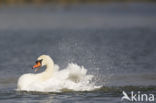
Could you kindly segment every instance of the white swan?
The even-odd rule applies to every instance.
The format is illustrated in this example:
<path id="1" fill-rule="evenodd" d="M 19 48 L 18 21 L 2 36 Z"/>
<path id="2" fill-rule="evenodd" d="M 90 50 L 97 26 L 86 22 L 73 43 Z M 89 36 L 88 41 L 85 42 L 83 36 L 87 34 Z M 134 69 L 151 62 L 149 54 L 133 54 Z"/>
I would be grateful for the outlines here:
<path id="1" fill-rule="evenodd" d="M 46 67 L 45 71 L 41 73 L 35 74 L 30 73 L 22 75 L 18 80 L 17 86 L 17 90 L 33 91 L 50 92 L 55 91 L 59 91 L 63 89 L 70 89 L 79 91 L 86 90 L 91 90 L 98 87 L 93 85 L 95 84 L 90 83 L 90 79 L 91 80 L 93 76 L 91 75 L 86 75 L 87 71 L 84 67 L 81 67 L 77 65 L 72 63 L 68 65 L 66 69 L 60 71 L 56 70 L 58 69 L 58 66 L 54 65 L 54 63 L 52 59 L 47 55 L 42 55 L 37 59 L 36 63 L 37 64 L 33 66 L 33 70 L 34 68 L 38 68 L 34 70 L 36 71 L 40 68 L 38 67 L 46 66 Z"/>

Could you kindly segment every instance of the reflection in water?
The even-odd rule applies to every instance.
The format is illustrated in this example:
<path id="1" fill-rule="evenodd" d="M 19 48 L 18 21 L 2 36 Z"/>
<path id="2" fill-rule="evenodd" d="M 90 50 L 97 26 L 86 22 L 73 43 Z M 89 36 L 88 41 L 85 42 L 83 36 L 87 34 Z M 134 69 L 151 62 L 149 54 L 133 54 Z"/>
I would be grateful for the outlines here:
<path id="1" fill-rule="evenodd" d="M 21 98 L 22 98 L 22 101 L 19 102 L 24 103 L 29 103 L 27 102 L 33 103 L 35 102 L 40 103 L 51 103 L 56 101 L 53 101 L 55 96 L 57 95 L 54 93 L 48 93 L 36 92 L 32 92 L 20 91 L 16 91 L 13 93 L 11 94 L 14 95 L 14 99 L 18 100 L 17 101 Z"/>
<path id="2" fill-rule="evenodd" d="M 53 96 L 49 95 L 45 101 L 45 98 L 40 100 L 39 103 L 53 103 L 54 101 L 53 100 Z"/>

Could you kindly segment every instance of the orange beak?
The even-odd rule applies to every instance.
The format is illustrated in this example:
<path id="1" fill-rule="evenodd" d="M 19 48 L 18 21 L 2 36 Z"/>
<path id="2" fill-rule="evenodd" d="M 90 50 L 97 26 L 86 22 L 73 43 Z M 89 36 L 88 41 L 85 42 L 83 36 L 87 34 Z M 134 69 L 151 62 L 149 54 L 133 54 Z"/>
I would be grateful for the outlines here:
<path id="1" fill-rule="evenodd" d="M 36 68 L 41 67 L 41 63 L 40 62 L 36 62 L 36 63 L 32 68 L 32 69 Z M 39 70 L 40 69 L 36 69 L 35 72 Z"/>

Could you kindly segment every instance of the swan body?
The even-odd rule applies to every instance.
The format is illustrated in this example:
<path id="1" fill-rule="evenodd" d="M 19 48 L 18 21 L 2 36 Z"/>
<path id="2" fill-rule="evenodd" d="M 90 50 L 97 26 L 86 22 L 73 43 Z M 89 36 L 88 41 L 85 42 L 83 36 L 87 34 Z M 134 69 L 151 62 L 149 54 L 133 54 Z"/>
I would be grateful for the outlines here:
<path id="1" fill-rule="evenodd" d="M 34 65 L 33 69 L 38 67 L 45 66 L 47 66 L 46 67 L 45 71 L 37 74 L 27 73 L 29 74 L 23 74 L 18 80 L 17 86 L 17 90 L 31 91 L 35 91 L 46 92 L 60 91 L 64 89 L 70 89 L 79 91 L 84 90 L 89 90 L 94 89 L 99 87 L 96 86 L 92 83 L 90 83 L 90 79 L 91 80 L 93 76 L 91 75 L 86 75 L 87 71 L 84 67 L 81 67 L 76 64 L 71 63 L 67 66 L 68 67 L 60 71 L 59 70 L 59 66 L 55 64 L 54 63 L 50 56 L 46 55 L 41 55 L 37 60 L 36 65 Z M 37 68 L 35 71 L 38 70 Z"/>

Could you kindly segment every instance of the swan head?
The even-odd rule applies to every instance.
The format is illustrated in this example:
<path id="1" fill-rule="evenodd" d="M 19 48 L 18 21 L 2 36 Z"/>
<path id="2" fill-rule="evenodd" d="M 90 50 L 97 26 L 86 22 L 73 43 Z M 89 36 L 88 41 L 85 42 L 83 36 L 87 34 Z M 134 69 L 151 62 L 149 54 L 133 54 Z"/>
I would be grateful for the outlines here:
<path id="1" fill-rule="evenodd" d="M 55 64 L 54 63 L 50 56 L 46 55 L 42 55 L 38 57 L 36 63 L 32 68 L 32 69 L 37 68 L 39 68 L 34 70 L 36 71 L 35 72 L 39 70 L 40 67 L 51 65 Z"/>

